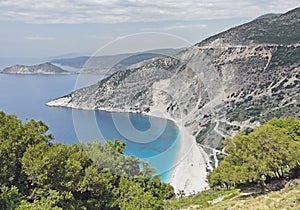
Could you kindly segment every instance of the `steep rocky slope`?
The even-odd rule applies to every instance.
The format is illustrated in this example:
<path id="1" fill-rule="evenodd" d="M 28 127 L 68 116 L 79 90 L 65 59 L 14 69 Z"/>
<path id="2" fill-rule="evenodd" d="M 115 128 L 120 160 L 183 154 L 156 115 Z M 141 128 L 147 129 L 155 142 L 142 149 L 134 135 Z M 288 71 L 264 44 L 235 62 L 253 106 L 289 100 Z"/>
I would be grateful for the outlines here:
<path id="1" fill-rule="evenodd" d="M 11 74 L 73 74 L 73 72 L 66 71 L 61 68 L 50 63 L 44 63 L 42 64 L 29 66 L 21 65 L 16 65 L 3 69 L 0 73 Z"/>
<path id="2" fill-rule="evenodd" d="M 196 138 L 197 142 L 207 149 L 213 156 L 212 160 L 216 160 L 216 151 L 210 148 L 221 148 L 221 142 L 225 135 L 232 135 L 239 129 L 251 130 L 253 126 L 261 123 L 275 116 L 284 116 L 291 115 L 300 119 L 300 9 L 298 8 L 284 14 L 261 17 L 249 23 L 236 27 L 207 39 L 171 57 L 159 58 L 152 62 L 140 67 L 118 72 L 103 80 L 91 86 L 73 92 L 63 97 L 47 103 L 51 106 L 60 106 L 94 110 L 95 109 L 114 111 L 123 111 L 142 112 L 153 114 L 155 110 L 160 110 L 170 118 L 183 123 Z"/>

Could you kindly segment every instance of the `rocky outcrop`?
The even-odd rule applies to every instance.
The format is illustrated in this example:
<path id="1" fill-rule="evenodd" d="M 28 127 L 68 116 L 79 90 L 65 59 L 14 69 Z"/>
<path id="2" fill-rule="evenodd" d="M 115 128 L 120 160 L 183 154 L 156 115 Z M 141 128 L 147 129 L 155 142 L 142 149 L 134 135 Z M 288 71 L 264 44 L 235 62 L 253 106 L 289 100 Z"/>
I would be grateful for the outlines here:
<path id="1" fill-rule="evenodd" d="M 251 130 L 254 126 L 266 121 L 275 116 L 286 116 L 290 115 L 300 118 L 300 41 L 299 33 L 300 19 L 300 12 L 299 8 L 285 14 L 260 18 L 207 39 L 202 42 L 182 51 L 174 56 L 161 58 L 140 67 L 118 72 L 103 80 L 91 86 L 77 90 L 63 97 L 47 103 L 51 106 L 63 106 L 83 109 L 134 112 L 141 112 L 153 114 L 155 110 L 161 110 L 174 120 L 182 122 L 196 138 L 197 142 L 204 146 L 212 155 L 216 156 L 215 150 L 209 148 L 222 148 L 222 140 L 225 135 L 232 135 L 239 129 Z"/>
<path id="2" fill-rule="evenodd" d="M 71 72 L 64 70 L 61 68 L 50 63 L 44 63 L 42 64 L 29 66 L 21 65 L 13 65 L 15 66 L 8 67 L 2 70 L 1 73 L 8 74 L 74 74 L 74 72 Z"/>

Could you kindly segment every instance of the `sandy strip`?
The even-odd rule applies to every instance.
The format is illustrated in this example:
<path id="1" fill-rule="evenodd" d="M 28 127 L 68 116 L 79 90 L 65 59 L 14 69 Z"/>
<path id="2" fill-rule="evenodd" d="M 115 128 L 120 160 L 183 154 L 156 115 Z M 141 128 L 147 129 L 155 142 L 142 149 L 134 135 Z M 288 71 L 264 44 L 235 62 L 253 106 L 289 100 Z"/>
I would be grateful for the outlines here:
<path id="1" fill-rule="evenodd" d="M 184 191 L 185 195 L 189 195 L 197 193 L 204 190 L 208 188 L 208 184 L 206 181 L 207 172 L 206 171 L 206 166 L 207 168 L 206 162 L 208 162 L 208 157 L 201 147 L 197 145 L 195 138 L 191 135 L 187 128 L 183 126 L 178 127 L 180 131 L 180 135 L 179 150 L 177 154 L 176 166 L 174 168 L 171 176 L 169 182 L 175 189 L 176 195 L 180 189 Z"/>
<path id="2" fill-rule="evenodd" d="M 166 111 L 162 111 L 164 106 L 157 103 L 156 108 L 152 108 L 148 115 L 165 118 L 171 120 L 175 123 L 178 128 L 180 133 L 179 142 L 179 146 L 176 159 L 176 163 L 170 176 L 169 183 L 174 187 L 176 195 L 180 191 L 184 191 L 185 195 L 195 194 L 209 188 L 208 182 L 207 184 L 206 180 L 207 174 L 206 167 L 212 168 L 209 164 L 209 158 L 202 148 L 202 147 L 197 144 L 195 138 L 188 129 L 189 128 L 184 127 L 184 123 L 180 120 L 177 121 L 170 117 Z"/>

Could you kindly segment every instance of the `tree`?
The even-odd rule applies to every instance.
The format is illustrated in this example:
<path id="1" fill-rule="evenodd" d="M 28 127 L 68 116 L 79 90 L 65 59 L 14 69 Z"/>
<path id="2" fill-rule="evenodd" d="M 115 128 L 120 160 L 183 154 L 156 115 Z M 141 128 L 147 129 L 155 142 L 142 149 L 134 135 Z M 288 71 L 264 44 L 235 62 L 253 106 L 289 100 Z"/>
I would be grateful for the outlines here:
<path id="1" fill-rule="evenodd" d="M 170 184 L 162 183 L 160 180 L 160 176 L 158 175 L 156 176 L 154 176 L 151 180 L 147 182 L 146 189 L 146 190 L 151 192 L 151 194 L 155 196 L 158 200 L 167 200 L 173 197 L 174 195 L 174 189 Z"/>
<path id="2" fill-rule="evenodd" d="M 50 142 L 52 135 L 46 135 L 48 128 L 43 122 L 31 120 L 24 124 L 13 115 L 6 115 L 0 111 L 0 182 L 1 186 L 0 191 L 0 209 L 103 209 L 162 209 L 164 200 L 174 196 L 173 188 L 169 184 L 161 183 L 159 177 L 152 178 L 154 171 L 152 167 L 147 163 L 135 157 L 124 155 L 125 146 L 125 142 L 116 140 L 114 142 L 108 141 L 105 145 L 97 141 L 86 145 L 82 144 L 78 145 L 75 144 L 67 145 L 59 143 L 53 144 Z"/>
<path id="3" fill-rule="evenodd" d="M 151 194 L 151 192 L 147 191 L 146 192 L 144 188 L 142 188 L 139 182 L 135 182 L 134 180 L 128 179 L 121 177 L 118 190 L 118 198 L 116 201 L 118 207 L 123 210 L 127 210 L 138 209 L 142 210 L 153 209 L 153 210 L 158 209 L 163 209 L 163 200 L 158 199 Z"/>
<path id="4" fill-rule="evenodd" d="M 300 154 L 300 150 L 299 143 L 294 141 L 297 130 L 294 125 L 299 123 L 299 121 L 288 118 L 286 119 L 274 119 L 267 123 L 257 128 L 251 133 L 247 135 L 242 131 L 232 138 L 227 138 L 224 143 L 225 147 L 225 150 L 229 155 L 224 158 L 219 167 L 209 174 L 208 179 L 211 186 L 213 187 L 217 185 L 224 184 L 227 186 L 231 186 L 237 183 L 246 182 L 252 180 L 260 182 L 263 190 L 265 190 L 265 177 L 271 177 L 283 178 L 288 171 L 297 166 Z"/>
<path id="5" fill-rule="evenodd" d="M 62 208 L 57 206 L 60 201 L 64 199 L 63 198 L 57 191 L 53 190 L 49 190 L 49 195 L 45 197 L 41 197 L 40 199 L 37 199 L 32 202 L 28 202 L 27 200 L 23 200 L 21 201 L 19 206 L 15 209 L 20 210 L 62 210 Z"/>
<path id="6" fill-rule="evenodd" d="M 6 186 L 2 186 L 1 188 L 0 197 L 0 209 L 3 209 L 12 210 L 18 207 L 18 206 L 23 198 L 23 195 L 21 194 L 16 186 L 11 186 L 10 188 Z"/>
<path id="7" fill-rule="evenodd" d="M 63 199 L 58 204 L 60 206 L 68 209 L 73 208 L 78 208 L 81 206 L 89 207 L 89 209 L 96 208 L 103 208 L 108 203 L 112 196 L 110 193 L 115 177 L 110 173 L 108 173 L 95 166 L 81 146 L 74 145 L 70 146 L 62 144 L 49 145 L 41 142 L 40 144 L 29 146 L 22 159 L 23 170 L 27 177 L 32 187 L 30 191 L 30 198 L 36 200 L 41 197 L 43 198 L 47 198 L 49 190 L 56 190 Z"/>
<path id="8" fill-rule="evenodd" d="M 124 154 L 125 146 L 125 142 L 123 141 L 114 140 L 114 142 L 108 140 L 104 145 L 100 141 L 96 141 L 83 145 L 84 149 L 88 154 L 95 164 L 102 168 L 109 170 L 110 172 L 119 176 L 125 176 L 130 177 L 150 179 L 151 176 L 155 173 L 155 169 L 149 166 L 149 164 L 133 156 L 125 156 Z"/>
<path id="9" fill-rule="evenodd" d="M 286 117 L 288 118 L 275 118 L 271 120 L 268 122 L 269 124 L 279 128 L 285 129 L 289 136 L 290 140 L 294 141 L 295 147 L 296 148 L 294 152 L 295 156 L 293 157 L 295 158 L 294 160 L 296 163 L 296 165 L 293 169 L 292 167 L 291 174 L 290 172 L 291 177 L 300 177 L 300 156 L 299 152 L 300 136 L 300 121 L 296 119 L 291 117 Z"/>
<path id="10" fill-rule="evenodd" d="M 296 118 L 288 117 L 286 118 L 274 118 L 267 123 L 273 126 L 280 128 L 285 129 L 288 135 L 291 140 L 300 142 L 300 120 L 294 119 Z"/>
<path id="11" fill-rule="evenodd" d="M 21 159 L 26 149 L 30 145 L 37 144 L 41 142 L 49 143 L 52 138 L 52 135 L 45 135 L 48 129 L 47 125 L 40 121 L 36 122 L 37 121 L 31 120 L 23 124 L 20 120 L 17 119 L 15 115 L 6 115 L 2 112 L 0 112 L 0 157 L 1 155 L 0 164 L 0 184 L 10 186 L 14 185 L 18 187 L 21 192 L 26 191 L 26 177 L 22 174 L 21 169 Z"/>

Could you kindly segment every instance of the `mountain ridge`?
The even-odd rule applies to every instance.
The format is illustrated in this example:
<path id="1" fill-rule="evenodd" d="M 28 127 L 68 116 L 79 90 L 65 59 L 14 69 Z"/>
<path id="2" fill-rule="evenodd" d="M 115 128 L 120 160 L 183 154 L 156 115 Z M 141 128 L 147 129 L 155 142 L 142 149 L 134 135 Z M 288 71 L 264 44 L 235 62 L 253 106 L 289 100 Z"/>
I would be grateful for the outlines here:
<path id="1" fill-rule="evenodd" d="M 212 36 L 196 44 L 198 46 L 203 46 L 208 45 L 212 46 L 225 45 L 229 46 L 244 45 L 273 44 L 292 44 L 299 43 L 300 39 L 299 18 L 300 20 L 300 6 L 283 14 L 279 14 L 275 16 L 267 16 L 263 18 L 257 18 L 249 22 L 229 29 L 225 31 Z M 288 31 L 292 33 L 286 34 L 285 31 Z"/>

